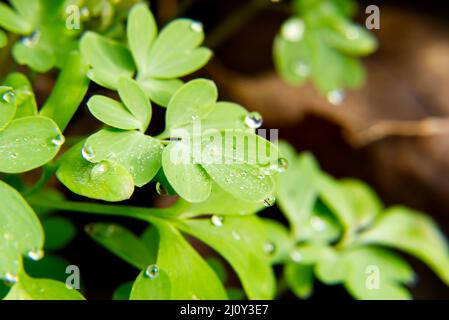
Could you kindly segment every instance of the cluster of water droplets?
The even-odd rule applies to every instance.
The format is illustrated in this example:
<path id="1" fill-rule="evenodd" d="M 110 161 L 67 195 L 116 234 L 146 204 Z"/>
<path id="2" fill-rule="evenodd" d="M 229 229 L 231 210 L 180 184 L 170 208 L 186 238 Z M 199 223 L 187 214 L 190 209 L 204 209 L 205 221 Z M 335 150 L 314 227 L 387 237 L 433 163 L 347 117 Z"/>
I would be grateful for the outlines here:
<path id="1" fill-rule="evenodd" d="M 150 279 L 154 279 L 158 277 L 159 273 L 160 270 L 158 265 L 154 264 L 150 265 L 149 265 L 145 271 L 145 276 Z"/>

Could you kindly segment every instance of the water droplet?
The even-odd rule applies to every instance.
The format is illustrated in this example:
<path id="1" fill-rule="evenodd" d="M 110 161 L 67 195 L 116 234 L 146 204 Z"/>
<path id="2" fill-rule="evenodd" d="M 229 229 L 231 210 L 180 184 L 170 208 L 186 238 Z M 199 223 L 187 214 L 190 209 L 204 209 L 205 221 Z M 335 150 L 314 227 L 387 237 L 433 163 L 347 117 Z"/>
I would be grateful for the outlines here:
<path id="1" fill-rule="evenodd" d="M 257 129 L 261 127 L 263 123 L 263 119 L 260 113 L 256 112 L 251 112 L 247 114 L 245 118 L 245 123 L 249 128 L 253 129 Z"/>
<path id="2" fill-rule="evenodd" d="M 39 249 L 35 250 L 28 252 L 27 256 L 31 259 L 35 261 L 41 260 L 44 256 L 44 251 Z"/>
<path id="3" fill-rule="evenodd" d="M 94 153 L 92 147 L 88 146 L 87 147 L 83 147 L 83 149 L 81 151 L 83 158 L 89 161 L 93 159 L 94 157 Z"/>
<path id="4" fill-rule="evenodd" d="M 267 207 L 272 207 L 275 203 L 276 199 L 274 195 L 270 195 L 266 197 L 263 201 L 264 206 Z"/>
<path id="5" fill-rule="evenodd" d="M 60 134 L 59 133 L 56 137 L 51 140 L 52 143 L 57 146 L 62 146 L 60 145 L 64 144 L 65 140 L 64 136 Z"/>
<path id="6" fill-rule="evenodd" d="M 291 252 L 290 257 L 293 261 L 297 263 L 301 262 L 303 257 L 302 258 L 302 254 L 298 251 L 300 250 L 295 250 Z"/>
<path id="7" fill-rule="evenodd" d="M 288 160 L 284 158 L 279 158 L 276 165 L 277 168 L 275 169 L 279 172 L 284 172 L 288 169 L 289 163 L 288 165 Z"/>
<path id="8" fill-rule="evenodd" d="M 263 174 L 259 175 L 258 174 L 258 179 L 262 180 L 265 179 L 266 176 Z"/>
<path id="9" fill-rule="evenodd" d="M 264 251 L 269 254 L 273 254 L 275 250 L 275 244 L 271 242 L 266 242 L 268 243 L 265 243 L 264 247 Z"/>
<path id="10" fill-rule="evenodd" d="M 145 276 L 151 279 L 155 279 L 159 274 L 159 267 L 155 264 L 151 264 L 153 265 L 148 266 L 145 272 Z"/>
<path id="11" fill-rule="evenodd" d="M 13 91 L 7 91 L 3 93 L 2 98 L 6 103 L 8 103 L 12 101 L 15 97 L 15 95 Z"/>
<path id="12" fill-rule="evenodd" d="M 341 90 L 331 90 L 327 95 L 327 99 L 330 103 L 334 105 L 338 105 L 342 104 L 345 98 L 345 95 L 343 91 Z"/>
<path id="13" fill-rule="evenodd" d="M 241 239 L 241 238 L 240 234 L 235 231 L 232 231 L 232 235 L 235 240 L 240 241 Z"/>
<path id="14" fill-rule="evenodd" d="M 7 272 L 5 275 L 5 281 L 7 285 L 12 285 L 18 282 L 18 276 L 10 272 Z"/>
<path id="15" fill-rule="evenodd" d="M 292 67 L 295 74 L 299 76 L 304 77 L 308 76 L 310 73 L 310 69 L 309 65 L 302 61 L 297 61 L 299 62 L 295 62 Z"/>
<path id="16" fill-rule="evenodd" d="M 216 215 L 212 215 L 211 218 L 211 222 L 214 226 L 218 227 L 222 227 L 223 226 L 224 218 L 221 216 Z"/>
<path id="17" fill-rule="evenodd" d="M 157 182 L 156 185 L 156 190 L 157 194 L 164 196 L 168 195 L 169 194 L 167 189 L 166 189 L 164 185 L 159 182 Z"/>
<path id="18" fill-rule="evenodd" d="M 17 158 L 17 153 L 15 152 L 9 152 L 9 157 L 14 159 Z"/>
<path id="19" fill-rule="evenodd" d="M 302 40 L 304 33 L 305 29 L 305 25 L 303 20 L 298 18 L 292 18 L 282 26 L 282 28 L 281 33 L 283 38 L 289 41 L 294 42 L 298 42 Z"/>
<path id="20" fill-rule="evenodd" d="M 324 230 L 326 228 L 326 224 L 325 224 L 324 220 L 316 216 L 312 216 L 310 221 L 311 225 L 314 230 L 319 232 Z"/>
<path id="21" fill-rule="evenodd" d="M 203 32 L 203 24 L 201 22 L 197 21 L 193 21 L 191 24 L 191 30 L 198 33 Z"/>
<path id="22" fill-rule="evenodd" d="M 39 42 L 41 34 L 39 31 L 35 31 L 29 36 L 25 37 L 21 39 L 22 44 L 23 44 L 28 47 L 33 47 Z"/>
<path id="23" fill-rule="evenodd" d="M 91 179 L 93 179 L 97 178 L 102 175 L 107 171 L 107 165 L 104 163 L 97 163 L 92 169 L 90 175 L 91 173 Z"/>
<path id="24" fill-rule="evenodd" d="M 80 9 L 80 13 L 82 17 L 84 20 L 89 18 L 90 14 L 90 12 L 88 8 L 87 7 L 83 7 Z"/>
<path id="25" fill-rule="evenodd" d="M 199 118 L 199 116 L 197 115 L 192 115 L 191 118 L 193 120 L 195 120 Z"/>
<path id="26" fill-rule="evenodd" d="M 89 69 L 86 74 L 87 77 L 91 79 L 94 77 L 94 72 L 92 68 L 89 68 Z"/>

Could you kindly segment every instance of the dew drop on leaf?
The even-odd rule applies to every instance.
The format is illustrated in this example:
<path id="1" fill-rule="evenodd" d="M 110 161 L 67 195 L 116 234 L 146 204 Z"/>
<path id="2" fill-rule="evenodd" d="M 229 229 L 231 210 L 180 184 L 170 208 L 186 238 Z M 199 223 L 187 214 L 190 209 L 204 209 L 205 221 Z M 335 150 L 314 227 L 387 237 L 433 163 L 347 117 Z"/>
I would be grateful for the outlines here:
<path id="1" fill-rule="evenodd" d="M 92 169 L 90 175 L 91 175 L 91 179 L 95 179 L 104 174 L 107 170 L 107 165 L 104 163 L 98 163 L 100 164 L 96 164 Z"/>
<path id="2" fill-rule="evenodd" d="M 310 67 L 304 62 L 302 61 L 298 61 L 293 63 L 292 68 L 294 73 L 299 76 L 304 77 L 308 76 L 310 72 Z"/>
<path id="3" fill-rule="evenodd" d="M 293 250 L 290 255 L 290 257 L 294 262 L 298 263 L 302 261 L 302 254 L 298 251 L 300 250 Z"/>
<path id="4" fill-rule="evenodd" d="M 224 218 L 221 216 L 216 215 L 212 215 L 211 217 L 211 221 L 212 225 L 214 225 L 216 227 L 221 227 L 223 226 Z"/>
<path id="5" fill-rule="evenodd" d="M 341 90 L 331 90 L 327 95 L 327 99 L 330 103 L 334 105 L 338 105 L 342 104 L 345 98 L 345 95 L 343 91 Z"/>
<path id="6" fill-rule="evenodd" d="M 241 237 L 239 233 L 235 231 L 232 231 L 232 235 L 235 240 L 240 241 L 241 239 Z"/>
<path id="7" fill-rule="evenodd" d="M 191 30 L 198 33 L 203 32 L 203 24 L 201 22 L 197 21 L 193 21 L 190 26 Z"/>
<path id="8" fill-rule="evenodd" d="M 88 146 L 83 148 L 82 148 L 81 152 L 84 159 L 88 160 L 89 161 L 93 159 L 94 157 L 94 153 L 92 147 Z"/>
<path id="9" fill-rule="evenodd" d="M 155 264 L 151 264 L 153 265 L 148 266 L 145 272 L 145 276 L 151 279 L 152 279 L 156 278 L 159 274 L 159 267 Z"/>
<path id="10" fill-rule="evenodd" d="M 86 7 L 82 7 L 80 10 L 81 17 L 85 20 L 89 18 L 90 16 L 90 12 L 88 8 Z"/>
<path id="11" fill-rule="evenodd" d="M 275 196 L 271 195 L 270 195 L 266 197 L 263 201 L 264 206 L 267 207 L 272 207 L 275 203 L 276 199 Z"/>
<path id="12" fill-rule="evenodd" d="M 5 92 L 2 96 L 2 100 L 6 102 L 7 103 L 11 102 L 15 97 L 15 95 L 13 91 L 9 91 Z"/>
<path id="13" fill-rule="evenodd" d="M 13 159 L 17 158 L 17 153 L 13 152 L 9 152 L 9 157 Z"/>
<path id="14" fill-rule="evenodd" d="M 263 123 L 263 119 L 260 113 L 256 112 L 251 112 L 247 114 L 245 118 L 245 125 L 252 129 L 257 129 L 261 127 Z"/>
<path id="15" fill-rule="evenodd" d="M 323 219 L 319 218 L 320 217 L 313 216 L 310 221 L 311 225 L 314 230 L 319 232 L 324 230 L 326 227 L 325 223 L 324 223 Z"/>
<path id="16" fill-rule="evenodd" d="M 165 196 L 169 194 L 167 189 L 166 189 L 164 185 L 159 182 L 157 182 L 156 185 L 156 191 L 158 195 L 160 195 Z"/>
<path id="17" fill-rule="evenodd" d="M 275 244 L 271 242 L 266 242 L 268 243 L 265 243 L 264 247 L 264 251 L 269 254 L 273 254 L 275 250 Z"/>
<path id="18" fill-rule="evenodd" d="M 288 165 L 288 160 L 284 158 L 279 158 L 277 161 L 277 168 L 276 170 L 281 173 L 281 172 L 285 172 L 288 168 L 289 164 Z"/>
<path id="19" fill-rule="evenodd" d="M 302 40 L 304 33 L 305 29 L 305 25 L 303 20 L 299 18 L 295 18 L 291 19 L 283 25 L 281 32 L 283 38 L 289 41 L 293 42 L 297 42 Z"/>
<path id="20" fill-rule="evenodd" d="M 44 252 L 43 250 L 37 249 L 38 250 L 33 250 L 29 252 L 28 252 L 27 256 L 32 260 L 36 261 L 41 260 L 44 256 Z"/>
<path id="21" fill-rule="evenodd" d="M 21 39 L 22 44 L 23 44 L 28 47 L 34 47 L 39 42 L 41 35 L 40 31 L 35 31 L 29 36 L 25 37 Z"/>
<path id="22" fill-rule="evenodd" d="M 10 272 L 7 272 L 5 275 L 5 281 L 6 285 L 10 286 L 11 285 L 16 284 L 18 281 L 18 276 Z"/>
<path id="23" fill-rule="evenodd" d="M 52 144 L 54 144 L 56 146 L 62 146 L 60 145 L 64 144 L 65 140 L 64 136 L 60 134 L 59 133 L 56 137 L 51 140 Z"/>

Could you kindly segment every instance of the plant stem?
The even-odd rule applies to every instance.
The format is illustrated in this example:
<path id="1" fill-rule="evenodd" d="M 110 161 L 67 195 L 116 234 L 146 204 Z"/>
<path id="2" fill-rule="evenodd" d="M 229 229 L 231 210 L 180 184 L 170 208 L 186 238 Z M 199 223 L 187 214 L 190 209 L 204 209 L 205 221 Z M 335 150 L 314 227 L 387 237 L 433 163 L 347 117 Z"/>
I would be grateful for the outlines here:
<path id="1" fill-rule="evenodd" d="M 165 220 L 173 219 L 176 216 L 178 216 L 178 212 L 172 208 L 158 209 L 142 207 L 138 207 L 118 205 L 112 205 L 95 203 L 91 203 L 68 201 L 54 201 L 32 197 L 31 197 L 26 200 L 33 206 L 56 210 L 103 215 L 108 215 L 125 217 L 137 219 L 149 222 L 151 222 L 152 217 L 161 218 Z"/>
<path id="2" fill-rule="evenodd" d="M 222 24 L 212 31 L 205 41 L 205 45 L 210 48 L 215 48 L 224 41 L 231 35 L 237 31 L 242 25 L 252 17 L 261 9 L 270 4 L 270 0 L 250 0 L 245 6 L 240 9 L 234 14 L 227 19 Z"/>

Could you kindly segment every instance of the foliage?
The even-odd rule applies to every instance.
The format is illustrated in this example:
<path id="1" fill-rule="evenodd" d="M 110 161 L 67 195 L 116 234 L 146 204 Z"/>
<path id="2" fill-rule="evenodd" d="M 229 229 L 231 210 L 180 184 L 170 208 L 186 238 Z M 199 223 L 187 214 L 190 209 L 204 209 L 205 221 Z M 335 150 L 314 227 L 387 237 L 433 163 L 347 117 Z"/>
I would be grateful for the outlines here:
<path id="1" fill-rule="evenodd" d="M 17 63 L 26 65 L 40 73 L 59 67 L 59 76 L 51 93 L 42 106 L 37 104 L 30 80 L 22 73 L 10 73 L 0 87 L 0 172 L 2 176 L 0 183 L 0 276 L 9 286 L 0 286 L 0 294 L 7 299 L 84 299 L 82 295 L 64 284 L 67 262 L 55 254 L 73 240 L 76 230 L 70 220 L 54 214 L 61 211 L 125 217 L 140 220 L 147 228 L 139 235 L 118 224 L 100 222 L 88 225 L 85 231 L 94 241 L 135 268 L 135 280 L 121 285 L 113 295 L 114 299 L 271 299 L 280 294 L 273 265 L 284 265 L 283 281 L 301 299 L 311 294 L 315 277 L 327 284 L 342 283 L 355 298 L 410 298 L 403 284 L 410 284 L 415 275 L 403 258 L 387 248 L 397 249 L 421 259 L 449 285 L 449 256 L 447 244 L 429 217 L 404 207 L 385 208 L 372 190 L 359 180 L 338 181 L 322 172 L 311 154 L 299 154 L 284 142 L 279 147 L 255 133 L 262 124 L 261 116 L 231 102 L 218 101 L 218 89 L 212 80 L 194 79 L 184 83 L 181 78 L 202 68 L 211 59 L 211 50 L 200 46 L 205 36 L 200 22 L 177 18 L 159 32 L 154 16 L 145 4 L 128 1 L 118 5 L 108 0 L 88 1 L 30 1 L 12 0 L 10 6 L 0 3 L 0 26 L 10 33 L 0 32 L 0 46 L 4 46 L 13 33 L 25 37 L 13 45 L 12 53 Z M 374 48 L 373 40 L 361 30 L 362 42 L 342 39 L 337 27 L 354 28 L 349 21 L 349 7 L 341 7 L 346 1 L 297 1 L 297 7 L 307 26 L 303 39 L 316 38 L 319 54 L 331 54 L 340 69 L 359 64 L 349 56 L 369 53 Z M 66 142 L 64 132 L 86 96 L 91 81 L 111 91 L 106 95 L 92 95 L 87 102 L 87 109 L 104 127 L 90 135 Z M 179 197 L 170 208 L 159 209 L 109 203 L 130 199 L 136 189 L 154 182 L 159 195 L 171 194 Z M 82 29 L 69 32 L 65 26 L 67 8 L 72 5 L 84 6 Z M 76 202 L 67 200 L 57 190 L 45 187 L 54 175 L 72 193 L 103 202 Z M 318 78 L 329 63 L 318 59 L 312 73 L 319 88 L 326 92 L 351 84 L 339 79 L 329 85 Z M 289 223 L 290 230 L 278 222 L 257 215 L 265 206 L 273 206 L 276 198 Z M 165 107 L 165 129 L 159 135 L 148 135 L 156 107 Z M 369 290 L 365 282 L 366 268 L 375 266 L 380 270 L 380 290 Z M 215 251 L 219 257 L 203 257 L 191 241 L 193 237 Z M 31 187 L 22 174 L 41 167 L 41 178 Z M 276 44 L 296 54 L 296 42 L 280 37 Z M 230 269 L 239 277 L 243 289 L 230 286 L 227 280 Z M 129 9 L 125 31 L 121 12 Z M 244 141 L 245 148 L 239 148 L 238 141 Z M 181 162 L 173 154 L 183 154 Z M 333 79 L 330 72 L 322 78 Z"/>

